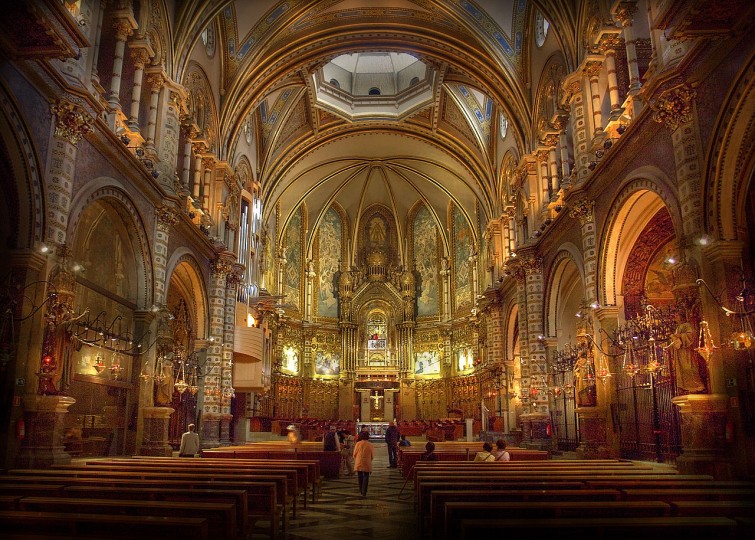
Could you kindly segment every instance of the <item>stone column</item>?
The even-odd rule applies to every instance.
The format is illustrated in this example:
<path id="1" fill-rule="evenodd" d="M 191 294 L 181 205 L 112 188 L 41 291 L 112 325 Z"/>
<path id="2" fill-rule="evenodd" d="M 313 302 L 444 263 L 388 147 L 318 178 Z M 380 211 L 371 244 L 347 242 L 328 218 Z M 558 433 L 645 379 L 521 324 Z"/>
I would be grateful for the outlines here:
<path id="1" fill-rule="evenodd" d="M 566 77 L 563 83 L 564 97 L 562 104 L 563 109 L 570 110 L 574 156 L 576 167 L 574 174 L 577 181 L 586 178 L 589 172 L 588 166 L 591 158 L 589 151 L 590 148 L 585 113 L 585 104 L 582 72 L 578 71 Z"/>
<path id="2" fill-rule="evenodd" d="M 237 289 L 242 280 L 244 265 L 234 264 L 231 271 L 226 278 L 224 327 L 223 338 L 223 353 L 221 367 L 221 379 L 222 397 L 221 408 L 220 445 L 231 445 L 230 434 L 230 427 L 232 419 L 231 403 L 236 394 L 233 385 L 233 356 L 236 321 L 236 305 Z"/>
<path id="3" fill-rule="evenodd" d="M 142 445 L 139 450 L 139 455 L 169 457 L 172 455 L 173 450 L 168 442 L 169 426 L 169 419 L 174 410 L 169 407 L 142 407 L 143 423 L 143 430 Z"/>
<path id="4" fill-rule="evenodd" d="M 691 241 L 702 230 L 703 210 L 701 194 L 701 164 L 702 150 L 693 110 L 696 93 L 689 85 L 683 84 L 664 90 L 656 99 L 650 101 L 654 120 L 665 125 L 671 132 L 676 167 L 678 190 L 682 217 L 684 236 Z"/>
<path id="5" fill-rule="evenodd" d="M 215 162 L 214 158 L 210 157 L 203 158 L 204 179 L 201 192 L 202 208 L 206 214 L 211 212 L 210 203 L 210 197 L 212 182 L 212 175 L 214 170 Z"/>
<path id="6" fill-rule="evenodd" d="M 135 67 L 130 112 L 128 120 L 128 125 L 130 129 L 136 132 L 140 132 L 139 116 L 144 68 L 154 54 L 148 42 L 144 40 L 130 42 L 131 52 L 131 56 Z"/>
<path id="7" fill-rule="evenodd" d="M 540 204 L 540 210 L 544 212 L 550 200 L 550 192 L 549 194 L 550 182 L 548 168 L 549 150 L 545 149 L 539 149 L 536 153 L 536 158 L 539 164 L 540 178 L 540 191 L 541 195 Z"/>
<path id="8" fill-rule="evenodd" d="M 154 269 L 155 303 L 158 306 L 164 306 L 167 302 L 166 296 L 167 292 L 166 274 L 167 264 L 169 238 L 171 229 L 178 219 L 175 209 L 165 206 L 155 208 L 156 225 L 154 247 Z"/>
<path id="9" fill-rule="evenodd" d="M 46 234 L 46 241 L 61 245 L 65 243 L 76 164 L 77 145 L 81 138 L 92 131 L 93 118 L 80 106 L 62 98 L 49 108 L 54 116 L 54 134 L 48 157 L 45 176 L 46 180 L 47 227 Z"/>
<path id="10" fill-rule="evenodd" d="M 561 178 L 561 184 L 566 183 L 571 173 L 570 168 L 568 141 L 566 130 L 568 123 L 568 116 L 564 114 L 557 114 L 552 121 L 554 128 L 558 130 L 558 139 L 557 143 L 560 156 L 560 162 L 561 168 L 560 172 Z"/>
<path id="11" fill-rule="evenodd" d="M 97 18 L 96 31 L 95 29 L 94 43 L 92 49 L 92 66 L 91 77 L 92 81 L 96 87 L 100 87 L 100 81 L 98 69 L 98 60 L 101 43 L 102 27 L 105 9 L 106 9 L 107 0 L 100 0 Z"/>
<path id="12" fill-rule="evenodd" d="M 205 146 L 203 142 L 193 143 L 194 161 L 192 192 L 192 196 L 195 207 L 199 208 L 201 205 L 201 198 L 200 200 L 202 186 L 203 166 L 203 160 L 202 156 L 205 151 Z"/>
<path id="13" fill-rule="evenodd" d="M 182 187 L 186 193 L 191 193 L 190 188 L 190 184 L 192 169 L 192 139 L 196 136 L 197 132 L 193 124 L 182 124 L 182 133 L 184 137 L 183 160 L 183 164 L 181 178 Z"/>
<path id="14" fill-rule="evenodd" d="M 634 96 L 641 87 L 636 47 L 636 38 L 634 34 L 633 26 L 634 15 L 637 10 L 637 4 L 635 0 L 617 2 L 613 12 L 614 18 L 620 23 L 623 30 L 627 58 L 629 77 L 629 93 Z"/>
<path id="15" fill-rule="evenodd" d="M 585 276 L 585 295 L 589 304 L 597 300 L 597 285 L 596 281 L 597 261 L 596 236 L 594 218 L 594 202 L 585 198 L 581 198 L 569 203 L 571 207 L 569 213 L 570 217 L 579 220 L 582 236 L 582 246 Z"/>
<path id="16" fill-rule="evenodd" d="M 601 103 L 601 96 L 599 90 L 599 76 L 603 67 L 602 59 L 591 55 L 585 64 L 584 71 L 588 78 L 589 82 L 591 101 L 592 105 L 593 127 L 593 138 L 599 137 L 603 133 Z"/>
<path id="17" fill-rule="evenodd" d="M 600 51 L 605 57 L 604 62 L 605 64 L 612 116 L 617 118 L 621 112 L 621 107 L 616 70 L 616 49 L 621 46 L 621 38 L 617 33 L 611 32 L 612 33 L 604 32 L 601 36 L 598 46 Z"/>
<path id="18" fill-rule="evenodd" d="M 210 334 L 204 373 L 204 397 L 203 416 L 200 436 L 202 447 L 207 448 L 218 446 L 221 441 L 221 422 L 224 414 L 222 401 L 223 391 L 223 345 L 225 318 L 226 277 L 232 270 L 232 259 L 227 253 L 221 253 L 212 263 L 210 278 L 209 295 Z"/>
<path id="19" fill-rule="evenodd" d="M 149 112 L 146 137 L 145 142 L 146 147 L 150 150 L 153 156 L 156 152 L 156 136 L 157 116 L 160 92 L 165 83 L 165 78 L 160 67 L 159 72 L 155 71 L 148 71 L 147 82 L 150 88 L 150 93 Z"/>
<path id="20" fill-rule="evenodd" d="M 112 76 L 108 101 L 111 108 L 116 111 L 121 111 L 120 94 L 121 81 L 126 40 L 138 26 L 129 10 L 119 10 L 115 15 L 113 19 L 112 27 L 116 40 L 115 45 Z"/>
<path id="21" fill-rule="evenodd" d="M 559 143 L 559 135 L 554 133 L 549 133 L 544 140 L 545 146 L 548 147 L 548 158 L 550 187 L 550 200 L 553 201 L 558 198 L 559 185 L 560 183 L 558 170 L 557 151 L 557 147 Z"/>

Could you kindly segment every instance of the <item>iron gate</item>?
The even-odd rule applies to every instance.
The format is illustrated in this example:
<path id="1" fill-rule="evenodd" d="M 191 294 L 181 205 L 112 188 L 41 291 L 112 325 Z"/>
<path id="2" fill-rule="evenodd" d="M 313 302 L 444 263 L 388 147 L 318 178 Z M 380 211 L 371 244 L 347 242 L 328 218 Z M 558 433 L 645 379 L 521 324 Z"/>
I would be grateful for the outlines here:
<path id="1" fill-rule="evenodd" d="M 621 352 L 621 368 L 616 375 L 616 402 L 612 407 L 614 428 L 619 433 L 620 453 L 622 458 L 672 463 L 681 452 L 680 425 L 680 412 L 671 402 L 676 393 L 671 369 L 669 339 L 672 327 L 666 318 L 654 317 L 648 310 L 648 315 L 631 321 L 617 331 L 617 339 Z"/>
<path id="2" fill-rule="evenodd" d="M 552 387 L 553 405 L 551 409 L 551 424 L 553 428 L 553 436 L 556 440 L 558 451 L 575 451 L 579 443 L 579 430 L 578 419 L 575 409 L 574 382 L 574 375 L 572 370 L 556 371 L 553 376 L 555 385 Z"/>

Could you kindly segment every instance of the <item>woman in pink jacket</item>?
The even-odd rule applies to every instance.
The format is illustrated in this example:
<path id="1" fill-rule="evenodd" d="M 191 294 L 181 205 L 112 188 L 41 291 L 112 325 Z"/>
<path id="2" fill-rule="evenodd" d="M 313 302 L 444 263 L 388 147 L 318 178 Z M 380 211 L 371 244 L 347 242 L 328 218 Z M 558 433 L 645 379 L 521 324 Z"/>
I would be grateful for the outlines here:
<path id="1" fill-rule="evenodd" d="M 369 478 L 372 471 L 372 462 L 374 458 L 374 447 L 369 441 L 369 433 L 362 430 L 359 434 L 353 452 L 355 469 L 357 472 L 360 492 L 362 497 L 366 497 L 368 486 Z"/>

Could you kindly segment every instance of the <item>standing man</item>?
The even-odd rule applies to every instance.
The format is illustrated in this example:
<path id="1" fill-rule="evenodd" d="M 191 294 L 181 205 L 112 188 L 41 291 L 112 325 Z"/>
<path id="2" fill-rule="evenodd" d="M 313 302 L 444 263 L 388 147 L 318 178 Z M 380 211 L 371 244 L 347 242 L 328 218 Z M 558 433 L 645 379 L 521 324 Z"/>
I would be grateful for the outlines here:
<path id="1" fill-rule="evenodd" d="M 182 435 L 179 451 L 179 457 L 195 457 L 199 450 L 200 446 L 199 436 L 195 431 L 195 424 L 188 424 L 188 431 Z"/>
<path id="2" fill-rule="evenodd" d="M 333 451 L 340 452 L 340 446 L 337 434 L 335 425 L 331 425 L 328 432 L 325 435 L 323 441 L 323 451 Z"/>
<path id="3" fill-rule="evenodd" d="M 385 434 L 385 440 L 388 448 L 389 468 L 397 468 L 397 445 L 400 437 L 398 429 L 393 421 L 391 420 Z"/>

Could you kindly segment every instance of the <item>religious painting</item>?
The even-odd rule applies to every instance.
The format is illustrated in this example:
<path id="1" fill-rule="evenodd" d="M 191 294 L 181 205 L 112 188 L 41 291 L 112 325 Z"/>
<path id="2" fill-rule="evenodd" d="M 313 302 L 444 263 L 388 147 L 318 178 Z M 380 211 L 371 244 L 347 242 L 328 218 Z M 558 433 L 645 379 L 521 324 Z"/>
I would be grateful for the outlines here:
<path id="1" fill-rule="evenodd" d="M 416 270 L 419 276 L 419 283 L 417 300 L 418 316 L 430 316 L 438 314 L 438 292 L 439 288 L 438 281 L 437 254 L 437 229 L 430 213 L 424 206 L 417 212 L 414 222 L 414 261 Z"/>
<path id="2" fill-rule="evenodd" d="M 454 236 L 453 240 L 454 274 L 455 278 L 454 301 L 457 308 L 471 302 L 472 272 L 470 260 L 473 248 L 471 231 L 464 216 L 458 209 L 454 207 L 453 212 L 453 226 Z"/>
<path id="3" fill-rule="evenodd" d="M 423 351 L 415 354 L 415 375 L 434 375 L 440 373 L 440 356 L 438 351 Z"/>
<path id="4" fill-rule="evenodd" d="M 645 280 L 645 294 L 649 303 L 657 307 L 674 302 L 673 289 L 673 282 L 671 269 L 675 263 L 674 254 L 674 243 L 670 242 L 665 248 L 660 250 L 653 259 L 648 268 Z"/>
<path id="5" fill-rule="evenodd" d="M 315 373 L 319 375 L 338 375 L 340 372 L 340 355 L 317 350 L 315 357 Z"/>
<path id="6" fill-rule="evenodd" d="M 319 228 L 318 236 L 319 254 L 318 290 L 317 309 L 320 316 L 334 318 L 338 316 L 337 291 L 334 285 L 334 277 L 339 268 L 341 249 L 342 224 L 339 215 L 331 208 L 326 213 Z"/>
<path id="7" fill-rule="evenodd" d="M 299 355 L 298 350 L 290 346 L 286 346 L 283 350 L 283 354 L 281 366 L 281 370 L 286 373 L 294 375 L 299 374 Z"/>
<path id="8" fill-rule="evenodd" d="M 387 226 L 383 218 L 377 215 L 373 216 L 367 224 L 368 245 L 371 247 L 381 247 L 387 245 Z"/>
<path id="9" fill-rule="evenodd" d="M 471 348 L 462 348 L 457 351 L 457 371 L 462 372 L 471 370 L 474 366 L 474 357 L 473 352 Z"/>
<path id="10" fill-rule="evenodd" d="M 284 292 L 287 302 L 299 307 L 300 303 L 300 293 L 302 269 L 301 243 L 302 223 L 301 214 L 298 209 L 292 216 L 286 228 L 285 239 L 284 253 L 286 260 L 284 274 Z"/>

